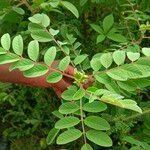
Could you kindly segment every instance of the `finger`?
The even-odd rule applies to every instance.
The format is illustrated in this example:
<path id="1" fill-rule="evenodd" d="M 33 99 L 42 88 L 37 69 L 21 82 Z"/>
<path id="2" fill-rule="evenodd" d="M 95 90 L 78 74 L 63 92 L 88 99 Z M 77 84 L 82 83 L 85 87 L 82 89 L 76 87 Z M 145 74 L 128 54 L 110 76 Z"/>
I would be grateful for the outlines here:
<path id="1" fill-rule="evenodd" d="M 75 72 L 75 68 L 70 65 L 69 65 L 65 71 L 66 74 L 74 76 Z"/>
<path id="2" fill-rule="evenodd" d="M 70 85 L 71 84 L 67 83 L 64 79 L 60 80 L 59 82 L 52 84 L 52 88 L 53 87 L 59 90 L 59 91 L 63 91 L 62 92 L 66 90 Z"/>
<path id="3" fill-rule="evenodd" d="M 83 86 L 86 90 L 94 81 L 94 78 L 90 75 L 89 75 L 87 80 L 83 85 Z"/>
<path id="4" fill-rule="evenodd" d="M 56 89 L 54 89 L 55 92 L 58 98 L 61 99 L 61 96 L 62 92 L 60 90 Z"/>

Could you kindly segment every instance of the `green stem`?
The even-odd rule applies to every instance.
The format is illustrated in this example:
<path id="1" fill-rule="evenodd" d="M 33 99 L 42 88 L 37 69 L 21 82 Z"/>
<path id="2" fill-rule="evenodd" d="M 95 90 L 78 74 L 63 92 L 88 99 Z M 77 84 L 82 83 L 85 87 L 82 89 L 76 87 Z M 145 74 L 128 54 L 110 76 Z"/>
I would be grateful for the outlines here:
<path id="1" fill-rule="evenodd" d="M 84 143 L 88 142 L 86 140 L 85 129 L 84 124 L 83 111 L 82 106 L 83 108 L 82 103 L 82 99 L 80 99 L 80 114 L 82 127 L 83 135 L 84 139 Z"/>

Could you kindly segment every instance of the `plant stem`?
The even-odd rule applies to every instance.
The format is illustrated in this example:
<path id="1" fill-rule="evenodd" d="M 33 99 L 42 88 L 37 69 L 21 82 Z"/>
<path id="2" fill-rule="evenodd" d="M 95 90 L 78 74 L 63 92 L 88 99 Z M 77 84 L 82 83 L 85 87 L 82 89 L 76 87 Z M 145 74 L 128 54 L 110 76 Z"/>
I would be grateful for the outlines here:
<path id="1" fill-rule="evenodd" d="M 83 111 L 82 106 L 83 108 L 82 103 L 82 99 L 80 99 L 80 114 L 82 127 L 83 135 L 84 139 L 84 143 L 86 143 L 86 139 L 85 130 L 84 124 Z"/>

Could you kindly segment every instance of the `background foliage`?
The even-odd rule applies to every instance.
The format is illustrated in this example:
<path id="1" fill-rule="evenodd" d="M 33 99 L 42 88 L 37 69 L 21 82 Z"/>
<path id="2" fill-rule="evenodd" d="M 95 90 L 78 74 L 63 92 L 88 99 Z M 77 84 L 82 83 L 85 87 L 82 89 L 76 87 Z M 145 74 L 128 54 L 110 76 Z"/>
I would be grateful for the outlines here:
<path id="1" fill-rule="evenodd" d="M 91 150 L 93 146 L 93 150 L 104 149 L 109 149 L 118 150 L 116 149 L 146 150 L 150 149 L 150 120 L 149 116 L 150 110 L 149 96 L 148 92 L 150 83 L 149 78 L 150 69 L 149 52 L 150 24 L 149 26 L 150 16 L 150 4 L 149 0 L 74 0 L 67 1 L 53 0 L 35 0 L 31 1 L 21 0 L 1 0 L 0 9 L 0 35 L 1 39 L 0 60 L 1 64 L 20 60 L 18 56 L 22 55 L 27 59 L 28 67 L 18 64 L 13 65 L 11 69 L 19 68 L 24 71 L 24 75 L 28 77 L 41 76 L 47 71 L 47 67 L 39 66 L 38 62 L 43 60 L 48 67 L 56 58 L 61 60 L 58 69 L 63 72 L 70 62 L 77 67 L 78 71 L 75 77 L 76 81 L 75 85 L 63 93 L 63 98 L 62 105 L 51 89 L 41 89 L 0 83 L 0 133 L 3 138 L 0 143 L 8 143 L 10 149 L 15 150 L 29 149 L 36 150 L 47 149 L 51 150 L 56 149 L 74 149 Z M 91 88 L 87 89 L 88 94 L 84 92 L 82 88 L 78 88 L 78 85 L 86 79 L 84 73 L 93 75 L 96 81 Z M 59 81 L 63 76 L 58 72 L 46 79 L 51 83 Z M 32 66 L 32 61 L 37 61 L 38 72 L 34 70 L 27 70 Z M 42 28 L 48 28 L 49 24 L 52 29 L 48 31 L 51 35 L 50 37 Z M 81 137 L 81 130 L 87 131 L 86 136 Z M 56 144 L 53 140 L 56 134 L 58 138 Z M 11 50 L 11 55 L 8 56 L 6 50 Z M 83 143 L 88 140 L 88 145 Z M 76 140 L 79 136 L 82 140 Z M 12 43 L 12 49 L 11 47 L 10 36 Z M 24 42 L 24 46 L 19 43 Z M 98 99 L 106 103 L 99 102 Z M 33 49 L 37 51 L 32 53 Z M 69 101 L 74 100 L 74 103 Z M 118 107 L 128 108 L 123 109 Z M 59 137 L 57 134 L 59 130 Z M 125 97 L 122 102 L 123 96 Z"/>

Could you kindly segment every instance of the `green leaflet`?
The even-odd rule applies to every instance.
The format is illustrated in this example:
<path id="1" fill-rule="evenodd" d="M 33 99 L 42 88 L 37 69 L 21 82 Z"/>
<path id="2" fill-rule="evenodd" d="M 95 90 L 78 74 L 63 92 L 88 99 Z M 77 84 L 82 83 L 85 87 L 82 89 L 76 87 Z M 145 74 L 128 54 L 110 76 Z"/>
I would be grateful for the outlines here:
<path id="1" fill-rule="evenodd" d="M 90 24 L 91 27 L 97 32 L 101 34 L 103 34 L 103 29 L 99 26 L 95 24 Z"/>
<path id="2" fill-rule="evenodd" d="M 59 111 L 56 110 L 51 113 L 58 118 L 60 118 L 60 119 L 64 117 Z"/>
<path id="3" fill-rule="evenodd" d="M 91 112 L 95 113 L 105 111 L 107 109 L 107 105 L 101 102 L 97 101 L 93 101 L 92 103 L 88 103 L 84 104 L 83 109 L 84 111 Z"/>
<path id="4" fill-rule="evenodd" d="M 83 145 L 81 149 L 82 150 L 93 150 L 93 149 L 90 145 L 86 143 L 86 144 Z"/>
<path id="5" fill-rule="evenodd" d="M 24 76 L 27 77 L 34 78 L 32 77 L 37 77 L 45 75 L 48 71 L 48 67 L 45 66 L 40 64 L 38 64 L 36 65 L 30 69 L 23 72 Z"/>
<path id="6" fill-rule="evenodd" d="M 101 34 L 97 36 L 97 43 L 96 41 L 97 44 L 105 40 L 106 36 L 102 34 Z"/>
<path id="7" fill-rule="evenodd" d="M 7 52 L 4 48 L 0 47 L 0 55 L 4 54 L 8 53 Z"/>
<path id="8" fill-rule="evenodd" d="M 116 80 L 122 81 L 126 81 L 128 79 L 127 72 L 124 70 L 120 68 L 121 69 L 113 69 L 107 72 L 106 72 L 108 76 Z"/>
<path id="9" fill-rule="evenodd" d="M 18 61 L 20 59 L 17 55 L 10 53 L 8 54 L 0 55 L 0 65 L 14 62 Z"/>
<path id="10" fill-rule="evenodd" d="M 88 0 L 80 0 L 80 5 L 82 6 L 87 3 Z"/>
<path id="11" fill-rule="evenodd" d="M 36 14 L 31 17 L 29 17 L 29 20 L 33 23 L 40 24 L 45 27 L 48 27 L 50 25 L 50 21 L 49 17 L 45 14 L 41 13 L 43 14 Z"/>
<path id="12" fill-rule="evenodd" d="M 133 81 L 128 81 L 122 82 L 118 81 L 117 83 L 119 86 L 121 88 L 127 91 L 134 91 L 138 88 L 137 87 Z"/>
<path id="13" fill-rule="evenodd" d="M 78 124 L 80 121 L 77 117 L 69 116 L 70 117 L 66 117 L 62 118 L 55 123 L 55 127 L 56 129 L 60 129 L 69 128 L 74 126 Z"/>
<path id="14" fill-rule="evenodd" d="M 37 61 L 39 54 L 39 45 L 38 41 L 34 40 L 35 41 L 31 41 L 28 46 L 28 55 L 31 60 L 36 61 Z"/>
<path id="15" fill-rule="evenodd" d="M 53 128 L 49 131 L 47 138 L 46 137 L 46 141 L 48 145 L 51 145 L 58 134 L 59 133 L 59 129 Z"/>
<path id="16" fill-rule="evenodd" d="M 49 29 L 50 34 L 54 36 L 58 34 L 59 32 L 59 30 L 55 30 L 52 28 Z"/>
<path id="17" fill-rule="evenodd" d="M 112 54 L 110 53 L 106 53 L 102 54 L 102 56 L 100 57 L 100 61 L 102 65 L 106 68 L 109 68 L 111 65 L 113 61 L 112 58 Z"/>
<path id="18" fill-rule="evenodd" d="M 126 72 L 127 76 L 128 79 L 138 78 L 142 77 L 142 73 L 138 68 L 137 66 L 130 64 L 126 65 L 124 65 L 123 64 L 122 69 Z"/>
<path id="19" fill-rule="evenodd" d="M 149 77 L 150 75 L 150 70 L 149 72 L 150 68 L 150 58 L 148 57 L 142 57 L 136 62 L 135 62 L 133 66 L 137 67 L 137 68 L 142 74 L 141 78 L 142 77 Z"/>
<path id="20" fill-rule="evenodd" d="M 61 73 L 57 72 L 52 72 L 52 73 L 48 75 L 46 79 L 48 83 L 55 83 L 59 82 L 62 78 L 63 77 Z"/>
<path id="21" fill-rule="evenodd" d="M 22 15 L 26 14 L 25 13 L 25 12 L 22 8 L 14 6 L 12 7 L 13 11 L 14 11 L 19 14 Z"/>
<path id="22" fill-rule="evenodd" d="M 71 102 L 65 102 L 67 103 L 63 103 L 59 108 L 59 112 L 62 114 L 70 114 L 75 112 L 79 110 L 80 108 L 78 107 L 80 106 L 75 103 Z"/>
<path id="23" fill-rule="evenodd" d="M 114 41 L 118 42 L 123 43 L 127 42 L 126 36 L 125 38 L 123 35 L 116 33 L 109 33 L 107 36 L 108 38 Z"/>
<path id="24" fill-rule="evenodd" d="M 95 75 L 94 74 L 95 79 L 99 82 L 103 84 L 109 84 L 111 82 L 111 78 L 105 73 L 99 73 Z"/>
<path id="25" fill-rule="evenodd" d="M 125 99 L 123 100 L 119 98 L 112 96 L 114 95 L 109 95 L 107 96 L 105 95 L 101 97 L 101 101 L 104 102 L 114 105 L 118 106 L 122 108 L 129 109 L 137 112 L 142 113 L 142 111 L 140 107 L 138 107 L 136 102 L 132 100 Z"/>
<path id="26" fill-rule="evenodd" d="M 67 56 L 63 58 L 60 62 L 58 66 L 58 69 L 62 71 L 65 71 L 69 65 L 70 61 L 70 56 Z"/>
<path id="27" fill-rule="evenodd" d="M 73 96 L 73 100 L 78 100 L 82 98 L 83 96 L 84 98 L 85 92 L 81 87 L 80 89 L 75 92 Z"/>
<path id="28" fill-rule="evenodd" d="M 49 42 L 53 40 L 51 35 L 49 35 L 51 34 L 43 30 L 35 30 L 31 32 L 31 37 L 35 40 L 39 41 L 40 42 Z"/>
<path id="29" fill-rule="evenodd" d="M 5 34 L 1 37 L 1 43 L 2 47 L 6 50 L 9 50 L 11 45 L 11 42 L 10 35 L 7 33 Z"/>
<path id="30" fill-rule="evenodd" d="M 100 59 L 98 58 L 92 58 L 92 61 L 91 59 L 90 64 L 92 68 L 94 71 L 98 71 L 101 67 L 102 66 L 100 62 Z"/>
<path id="31" fill-rule="evenodd" d="M 124 108 L 132 110 L 137 112 L 142 113 L 142 109 L 138 106 L 137 107 L 137 103 L 135 101 L 128 99 L 124 99 L 122 102 L 122 103 L 124 106 L 123 105 Z M 134 102 L 135 102 L 135 103 L 134 104 Z"/>
<path id="32" fill-rule="evenodd" d="M 113 55 L 114 62 L 118 65 L 120 65 L 124 64 L 125 59 L 126 55 L 124 51 L 120 51 L 118 50 L 114 52 Z"/>
<path id="33" fill-rule="evenodd" d="M 12 42 L 12 46 L 14 51 L 17 55 L 21 56 L 23 52 L 23 40 L 21 35 L 19 35 L 15 37 Z"/>
<path id="34" fill-rule="evenodd" d="M 96 130 L 109 130 L 110 128 L 110 126 L 108 122 L 104 119 L 98 116 L 89 116 L 84 119 L 84 124 L 91 128 L 95 129 Z"/>
<path id="35" fill-rule="evenodd" d="M 105 32 L 106 33 L 110 30 L 114 23 L 114 18 L 112 14 L 111 14 L 107 16 L 106 16 L 103 21 L 103 28 Z"/>
<path id="36" fill-rule="evenodd" d="M 86 54 L 81 55 L 77 56 L 74 60 L 74 64 L 76 65 L 80 64 L 86 59 L 88 55 Z"/>
<path id="37" fill-rule="evenodd" d="M 126 136 L 121 140 L 128 142 L 132 144 L 138 145 L 142 145 L 142 142 L 139 141 L 130 136 Z"/>
<path id="38" fill-rule="evenodd" d="M 138 60 L 140 57 L 140 53 L 127 52 L 127 56 L 129 59 L 130 60 L 133 62 L 134 61 Z"/>
<path id="39" fill-rule="evenodd" d="M 34 23 L 30 22 L 28 25 L 28 29 L 32 34 L 32 32 L 40 30 L 40 31 L 44 31 L 45 28 L 41 25 Z"/>
<path id="40" fill-rule="evenodd" d="M 100 146 L 107 147 L 111 147 L 112 145 L 112 141 L 110 137 L 105 133 L 101 131 L 93 130 L 89 130 L 88 132 L 87 130 L 86 136 L 90 141 Z"/>
<path id="41" fill-rule="evenodd" d="M 11 71 L 15 69 L 19 69 L 21 71 L 25 71 L 31 69 L 34 65 L 33 61 L 26 59 L 20 59 L 19 61 L 11 65 L 9 69 Z"/>
<path id="42" fill-rule="evenodd" d="M 142 52 L 145 56 L 150 57 L 150 48 L 144 47 L 142 48 Z"/>
<path id="43" fill-rule="evenodd" d="M 65 131 L 61 134 L 58 136 L 57 140 L 57 144 L 62 145 L 62 144 L 66 144 L 76 140 L 82 136 L 82 132 L 80 130 L 76 129 L 70 129 L 66 131 Z"/>
<path id="44" fill-rule="evenodd" d="M 139 79 L 134 80 L 134 84 L 138 87 L 136 88 L 141 88 L 141 89 L 146 87 L 149 86 L 150 86 L 150 80 L 148 79 L 141 78 Z"/>
<path id="45" fill-rule="evenodd" d="M 55 59 L 56 55 L 56 47 L 52 46 L 54 47 L 49 48 L 46 52 L 44 56 L 44 60 L 45 64 L 47 64 L 49 66 L 52 64 Z"/>
<path id="46" fill-rule="evenodd" d="M 73 86 L 71 87 L 67 90 L 62 93 L 62 98 L 66 100 L 71 100 L 69 101 L 74 100 L 78 100 L 82 98 L 83 96 L 84 98 L 85 92 L 82 88 L 78 89 L 76 88 L 78 87 Z"/>
<path id="47" fill-rule="evenodd" d="M 61 5 L 63 6 L 70 11 L 77 17 L 75 18 L 79 18 L 79 13 L 76 7 L 71 3 L 67 1 L 61 1 Z"/>
<path id="48" fill-rule="evenodd" d="M 66 100 L 70 100 L 69 101 L 73 100 L 73 96 L 76 91 L 77 91 L 77 87 L 76 86 L 72 86 L 70 87 L 62 93 L 61 97 Z"/>

